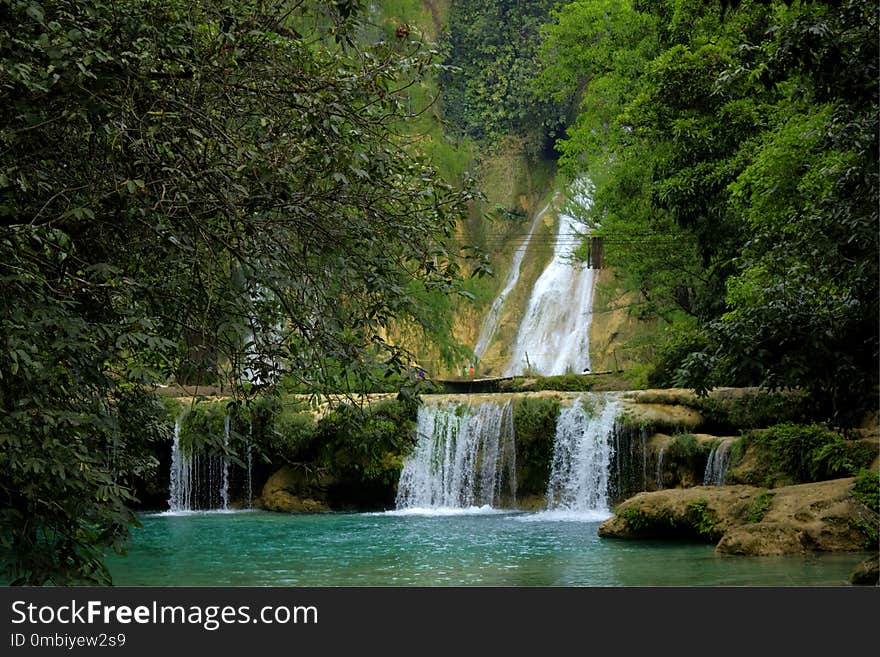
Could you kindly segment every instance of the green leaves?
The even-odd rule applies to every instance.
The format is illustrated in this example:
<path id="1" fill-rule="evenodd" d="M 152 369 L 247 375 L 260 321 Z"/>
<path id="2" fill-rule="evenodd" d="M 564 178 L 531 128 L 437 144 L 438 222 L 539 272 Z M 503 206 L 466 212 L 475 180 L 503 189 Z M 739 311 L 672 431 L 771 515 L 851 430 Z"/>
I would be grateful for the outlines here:
<path id="1" fill-rule="evenodd" d="M 400 91 L 432 67 L 436 55 L 415 45 L 360 44 L 355 38 L 362 1 L 267 4 L 249 0 L 103 3 L 72 0 L 6 3 L 0 15 L 0 175 L 0 435 L 17 437 L 0 456 L 0 535 L 10 548 L 1 556 L 16 583 L 106 581 L 100 551 L 120 548 L 127 535 L 132 484 L 156 468 L 150 445 L 167 437 L 168 427 L 156 422 L 150 386 L 171 381 L 203 385 L 221 383 L 240 398 L 268 392 L 286 375 L 315 393 L 342 385 L 367 389 L 389 369 L 404 374 L 408 357 L 384 338 L 394 322 L 422 322 L 434 332 L 444 331 L 420 302 L 427 294 L 457 290 L 461 269 L 450 238 L 471 194 L 444 184 L 427 162 L 413 154 L 397 128 L 414 110 Z"/>
<path id="2" fill-rule="evenodd" d="M 539 41 L 539 30 L 554 3 L 547 0 L 524 2 L 516 0 L 461 0 L 451 5 L 446 63 L 451 67 L 441 72 L 440 79 L 444 97 L 443 108 L 445 115 L 455 129 L 488 144 L 496 143 L 506 134 L 532 135 L 541 143 L 548 132 L 558 127 L 553 106 L 534 96 L 531 88 L 537 66 L 536 52 Z"/>
<path id="3" fill-rule="evenodd" d="M 740 3 L 723 11 L 714 3 L 672 0 L 661 3 L 569 3 L 545 30 L 543 91 L 559 99 L 581 94 L 581 112 L 559 145 L 563 170 L 572 178 L 587 174 L 595 184 L 591 220 L 606 237 L 608 262 L 623 271 L 631 288 L 642 294 L 641 311 L 655 313 L 672 324 L 661 345 L 653 379 L 656 384 L 689 385 L 703 392 L 716 385 L 755 385 L 805 388 L 811 392 L 827 418 L 852 423 L 878 381 L 878 234 L 876 39 L 877 3 L 847 1 L 834 8 L 826 3 Z M 625 39 L 624 15 L 628 25 L 643 26 L 643 39 Z"/>

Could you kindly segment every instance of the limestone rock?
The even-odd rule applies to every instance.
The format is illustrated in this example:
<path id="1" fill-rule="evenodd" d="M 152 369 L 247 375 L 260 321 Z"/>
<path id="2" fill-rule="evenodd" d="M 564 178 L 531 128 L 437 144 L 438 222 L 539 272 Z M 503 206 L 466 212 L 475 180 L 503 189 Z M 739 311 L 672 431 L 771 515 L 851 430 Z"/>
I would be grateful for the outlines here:
<path id="1" fill-rule="evenodd" d="M 266 510 L 285 513 L 316 513 L 330 511 L 325 499 L 326 490 L 331 481 L 326 477 L 299 469 L 294 469 L 288 466 L 284 466 L 273 474 L 267 481 L 255 505 Z"/>
<path id="2" fill-rule="evenodd" d="M 856 568 L 850 576 L 850 582 L 855 585 L 859 585 L 876 586 L 880 585 L 880 560 L 876 554 L 861 562 Z"/>
<path id="3" fill-rule="evenodd" d="M 639 402 L 629 399 L 623 399 L 621 403 L 624 417 L 628 423 L 651 426 L 672 431 L 691 431 L 701 426 L 704 422 L 702 415 L 696 410 L 687 406 L 676 404 Z"/>
<path id="4" fill-rule="evenodd" d="M 547 508 L 547 503 L 546 496 L 542 495 L 530 494 L 517 499 L 516 504 L 517 509 L 525 511 L 540 511 Z"/>
<path id="5" fill-rule="evenodd" d="M 863 509 L 851 496 L 853 478 L 843 479 L 781 487 L 773 490 L 774 496 L 770 507 L 761 522 L 744 525 L 729 532 L 722 538 L 717 547 L 717 551 L 734 554 L 783 554 L 814 551 L 855 551 L 864 549 L 864 537 L 856 527 Z"/>
<path id="6" fill-rule="evenodd" d="M 877 523 L 877 516 L 851 496 L 854 479 L 848 478 L 779 488 L 771 490 L 742 485 L 668 490 L 639 494 L 619 505 L 615 516 L 600 525 L 599 535 L 604 537 L 635 538 L 682 537 L 717 543 L 716 550 L 723 553 L 753 555 L 773 555 L 822 551 L 859 551 L 865 549 L 865 536 L 858 528 L 866 523 Z"/>
<path id="7" fill-rule="evenodd" d="M 598 536 L 620 538 L 687 538 L 715 542 L 729 530 L 744 521 L 753 502 L 761 490 L 742 486 L 699 486 L 685 489 L 670 489 L 653 492 L 642 492 L 617 506 L 616 515 L 601 524 Z"/>

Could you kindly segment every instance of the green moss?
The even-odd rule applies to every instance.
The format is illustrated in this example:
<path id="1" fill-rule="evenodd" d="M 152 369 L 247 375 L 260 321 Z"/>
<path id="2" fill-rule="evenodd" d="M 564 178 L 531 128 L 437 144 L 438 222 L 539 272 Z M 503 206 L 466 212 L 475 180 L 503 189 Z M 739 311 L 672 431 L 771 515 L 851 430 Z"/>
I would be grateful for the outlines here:
<path id="1" fill-rule="evenodd" d="M 691 434 L 686 433 L 674 435 L 668 451 L 668 457 L 678 460 L 689 461 L 698 457 L 703 451 L 699 441 Z"/>
<path id="2" fill-rule="evenodd" d="M 644 531 L 649 527 L 650 523 L 644 513 L 638 507 L 630 507 L 621 511 L 618 515 L 625 520 L 628 527 L 634 532 L 638 533 Z"/>
<path id="3" fill-rule="evenodd" d="M 713 540 L 717 537 L 717 517 L 714 511 L 709 508 L 707 500 L 701 498 L 692 502 L 688 506 L 688 516 L 696 533 L 703 537 Z"/>
<path id="4" fill-rule="evenodd" d="M 800 391 L 771 392 L 760 390 L 745 390 L 730 394 L 721 391 L 702 397 L 690 394 L 672 395 L 666 391 L 658 394 L 643 393 L 639 399 L 644 403 L 669 403 L 671 396 L 675 402 L 698 411 L 704 418 L 706 431 L 720 434 L 750 429 L 766 428 L 781 423 L 810 423 L 815 413 L 815 405 L 807 393 Z"/>
<path id="5" fill-rule="evenodd" d="M 853 496 L 874 512 L 880 512 L 880 473 L 865 468 L 861 468 L 858 473 L 853 488 Z"/>
<path id="6" fill-rule="evenodd" d="M 762 482 L 769 487 L 780 485 L 803 483 L 855 475 L 859 469 L 870 464 L 875 455 L 874 447 L 865 443 L 845 440 L 841 435 L 820 425 L 800 425 L 787 423 L 760 430 L 754 430 L 746 433 L 743 438 L 745 449 L 753 451 L 757 462 L 753 472 L 749 473 L 746 483 Z"/>
<path id="7" fill-rule="evenodd" d="M 513 418 L 517 444 L 518 493 L 523 495 L 532 494 L 541 494 L 545 492 L 551 469 L 553 445 L 556 428 L 556 421 L 560 407 L 559 399 L 551 397 L 525 397 L 516 401 L 513 413 Z"/>
<path id="8" fill-rule="evenodd" d="M 181 424 L 180 435 L 180 446 L 186 453 L 215 453 L 224 451 L 224 427 L 228 404 L 228 401 L 203 401 L 191 405 L 187 410 Z"/>
<path id="9" fill-rule="evenodd" d="M 772 504 L 774 493 L 768 491 L 764 491 L 757 496 L 748 509 L 746 520 L 750 523 L 756 523 L 761 522 Z"/>
<path id="10" fill-rule="evenodd" d="M 852 526 L 864 537 L 864 548 L 877 551 L 880 541 L 880 491 L 880 473 L 863 467 L 857 474 L 852 491 L 852 496 L 866 507 L 858 512 L 857 518 L 851 521 Z"/>
<path id="11" fill-rule="evenodd" d="M 702 482 L 701 474 L 704 469 L 709 447 L 695 438 L 692 434 L 683 433 L 674 435 L 664 455 L 664 466 L 667 471 L 674 471 L 683 477 L 695 477 L 690 481 Z"/>

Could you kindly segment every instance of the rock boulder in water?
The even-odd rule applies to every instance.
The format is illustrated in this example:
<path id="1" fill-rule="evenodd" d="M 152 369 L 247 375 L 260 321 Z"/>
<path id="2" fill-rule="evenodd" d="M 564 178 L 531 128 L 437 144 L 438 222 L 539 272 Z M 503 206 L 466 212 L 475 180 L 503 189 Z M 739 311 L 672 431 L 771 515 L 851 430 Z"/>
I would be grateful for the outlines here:
<path id="1" fill-rule="evenodd" d="M 286 513 L 316 513 L 330 511 L 325 499 L 326 490 L 330 482 L 327 478 L 284 466 L 269 478 L 263 488 L 260 496 L 255 502 L 255 506 L 271 511 Z"/>
<path id="2" fill-rule="evenodd" d="M 853 477 L 829 481 L 782 487 L 770 490 L 749 486 L 708 486 L 641 493 L 625 501 L 615 509 L 616 515 L 599 527 L 599 536 L 617 538 L 687 538 L 716 543 L 716 551 L 724 553 L 750 555 L 774 555 L 820 551 L 859 551 L 867 549 L 864 527 L 877 526 L 878 516 L 852 496 Z"/>
<path id="3" fill-rule="evenodd" d="M 872 586 L 876 586 L 880 585 L 880 560 L 876 554 L 861 562 L 850 576 L 850 582 L 855 585 Z"/>

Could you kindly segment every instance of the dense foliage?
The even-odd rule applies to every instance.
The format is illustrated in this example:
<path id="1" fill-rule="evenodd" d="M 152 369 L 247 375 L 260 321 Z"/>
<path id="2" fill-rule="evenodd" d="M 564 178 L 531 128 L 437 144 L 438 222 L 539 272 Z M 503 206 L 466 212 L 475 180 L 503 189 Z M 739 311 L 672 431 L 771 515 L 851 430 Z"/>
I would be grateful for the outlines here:
<path id="1" fill-rule="evenodd" d="M 772 487 L 854 476 L 863 468 L 867 468 L 877 456 L 876 446 L 862 441 L 846 440 L 839 434 L 819 425 L 801 425 L 783 423 L 765 429 L 748 431 L 733 449 L 731 457 L 731 468 L 735 470 L 736 464 L 747 459 L 751 465 L 739 474 L 728 477 L 729 483 L 742 483 Z"/>
<path id="2" fill-rule="evenodd" d="M 455 0 L 450 9 L 448 34 L 445 40 L 446 61 L 452 67 L 441 74 L 444 113 L 453 128 L 484 142 L 492 143 L 510 134 L 533 137 L 538 153 L 544 148 L 544 137 L 559 127 L 565 117 L 555 103 L 537 99 L 530 91 L 538 68 L 537 50 L 539 42 L 539 28 L 547 19 L 554 0 Z"/>
<path id="3" fill-rule="evenodd" d="M 842 422 L 867 399 L 873 403 L 878 376 L 878 116 L 878 6 L 876 0 L 694 2 L 690 0 L 570 2 L 554 12 L 540 51 L 545 65 L 538 89 L 560 102 L 579 102 L 580 112 L 560 145 L 561 165 L 570 177 L 589 176 L 595 187 L 591 218 L 598 232 L 607 236 L 607 260 L 627 274 L 629 286 L 641 293 L 641 313 L 663 317 L 668 327 L 652 383 L 687 385 L 702 391 L 717 385 L 755 385 L 804 388 L 821 402 L 825 416 Z"/>
<path id="4" fill-rule="evenodd" d="M 230 462 L 232 471 L 249 467 L 262 475 L 258 480 L 263 480 L 283 465 L 328 476 L 334 480 L 358 487 L 378 482 L 392 491 L 399 476 L 403 456 L 413 447 L 417 403 L 411 398 L 387 398 L 364 408 L 342 403 L 320 415 L 300 398 L 285 396 L 263 397 L 249 402 L 203 401 L 172 410 L 172 414 L 180 417 L 180 448 L 186 455 L 203 457 L 222 454 L 225 442 L 231 444 L 240 457 Z M 234 491 L 235 499 L 247 499 L 243 491 Z M 257 497 L 261 491 L 255 490 L 250 493 Z M 227 421 L 230 434 L 225 436 Z"/>
<path id="5" fill-rule="evenodd" d="M 420 294 L 454 291 L 461 264 L 448 244 L 470 195 L 446 186 L 395 130 L 410 113 L 401 91 L 434 67 L 435 54 L 406 34 L 365 47 L 355 39 L 362 3 L 357 0 L 265 2 L 259 0 L 187 1 L 3 0 L 0 4 L 0 398 L 0 557 L 11 581 L 32 584 L 106 581 L 100 551 L 120 546 L 133 519 L 128 506 L 129 479 L 154 465 L 142 448 L 167 435 L 143 386 L 176 378 L 190 384 L 222 382 L 238 394 L 267 388 L 283 374 L 319 390 L 326 386 L 355 391 L 386 372 L 404 369 L 408 357 L 382 339 L 391 320 L 423 318 Z"/>

